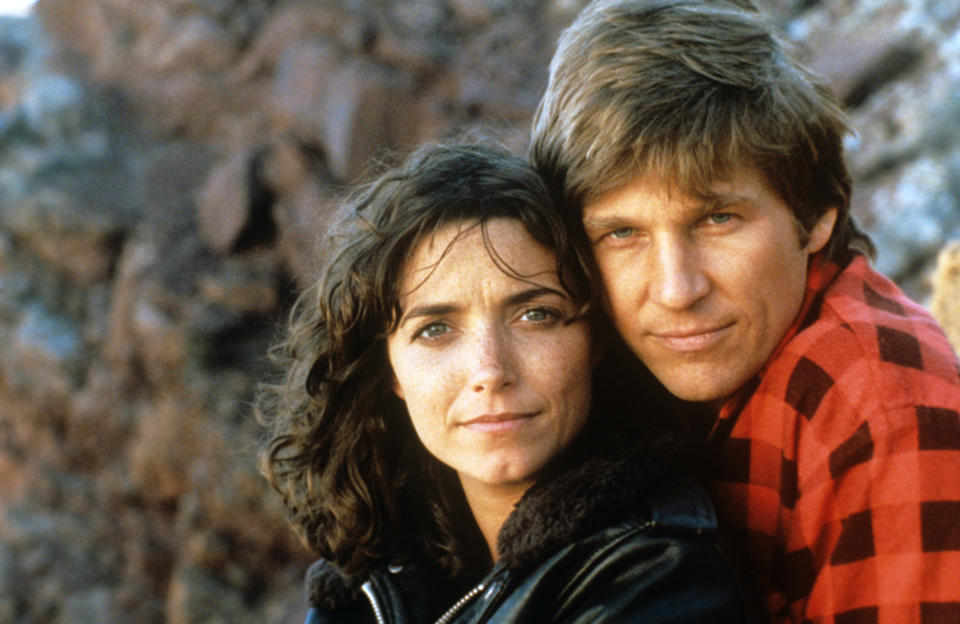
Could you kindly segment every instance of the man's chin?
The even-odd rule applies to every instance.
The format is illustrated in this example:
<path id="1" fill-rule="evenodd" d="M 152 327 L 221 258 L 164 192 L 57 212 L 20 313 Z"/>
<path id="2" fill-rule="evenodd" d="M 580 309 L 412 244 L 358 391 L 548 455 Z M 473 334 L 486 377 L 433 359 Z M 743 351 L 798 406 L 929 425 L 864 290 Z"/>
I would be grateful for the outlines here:
<path id="1" fill-rule="evenodd" d="M 714 373 L 693 370 L 689 371 L 681 370 L 659 371 L 651 366 L 651 371 L 667 389 L 675 396 L 685 401 L 711 404 L 719 408 L 731 396 L 735 393 L 739 386 L 735 381 L 724 379 L 722 375 Z"/>

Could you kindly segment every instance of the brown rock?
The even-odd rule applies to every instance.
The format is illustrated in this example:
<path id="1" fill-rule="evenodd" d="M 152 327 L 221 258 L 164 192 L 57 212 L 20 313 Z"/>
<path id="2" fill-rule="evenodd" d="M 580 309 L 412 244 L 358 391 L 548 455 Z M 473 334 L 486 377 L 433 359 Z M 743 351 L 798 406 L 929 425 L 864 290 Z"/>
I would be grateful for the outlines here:
<path id="1" fill-rule="evenodd" d="M 342 33 L 357 30 L 356 17 L 345 13 L 329 5 L 309 5 L 305 3 L 295 3 L 280 7 L 270 15 L 265 25 L 258 31 L 252 44 L 231 71 L 231 80 L 235 82 L 248 80 L 260 73 L 274 71 L 284 54 L 293 46 L 319 39 L 328 40 Z"/>
<path id="2" fill-rule="evenodd" d="M 939 255 L 937 268 L 933 278 L 933 293 L 931 301 L 931 311 L 942 326 L 955 351 L 960 354 L 960 241 L 954 241 L 945 246 Z"/>
<path id="3" fill-rule="evenodd" d="M 32 397 L 53 411 L 60 411 L 71 402 L 69 398 L 76 388 L 78 369 L 82 360 L 83 345 L 77 324 L 68 318 L 57 314 L 37 303 L 33 303 L 23 311 L 11 335 L 7 337 L 5 355 L 0 366 L 0 372 L 8 388 Z"/>
<path id="4" fill-rule="evenodd" d="M 511 14 L 499 19 L 466 43 L 454 63 L 453 75 L 457 78 L 457 101 L 472 111 L 478 111 L 482 117 L 492 119 L 508 119 L 521 126 L 529 119 L 530 111 L 534 109 L 546 85 L 549 51 L 541 45 L 542 30 L 520 14 Z"/>
<path id="5" fill-rule="evenodd" d="M 813 51 L 808 63 L 813 70 L 826 78 L 840 98 L 850 106 L 857 106 L 886 83 L 894 80 L 920 62 L 925 51 L 929 47 L 918 32 L 900 32 L 889 24 L 879 23 L 867 28 L 861 27 L 854 32 L 831 32 L 832 38 L 822 42 Z"/>
<path id="6" fill-rule="evenodd" d="M 37 0 L 33 10 L 41 17 L 46 30 L 63 45 L 86 55 L 95 55 L 99 43 L 107 40 L 108 25 L 99 3 L 92 0 L 81 0 L 73 2 L 64 2 L 60 0 Z"/>
<path id="7" fill-rule="evenodd" d="M 289 131 L 314 144 L 321 144 L 324 118 L 324 103 L 329 89 L 330 73 L 344 60 L 336 48 L 327 42 L 299 41 L 290 44 L 279 60 L 273 82 L 269 113 L 274 124 L 281 131 Z"/>
<path id="8" fill-rule="evenodd" d="M 276 205 L 274 212 L 279 232 L 279 251 L 288 269 L 295 277 L 300 286 L 306 286 L 316 279 L 319 265 L 318 250 L 323 237 L 324 225 L 335 209 L 335 204 L 316 184 L 305 184 L 295 195 Z"/>
<path id="9" fill-rule="evenodd" d="M 224 253 L 230 251 L 249 222 L 251 206 L 251 162 L 249 154 L 240 154 L 229 159 L 215 167 L 199 192 L 198 203 L 198 215 L 201 238 L 217 252 Z"/>
<path id="10" fill-rule="evenodd" d="M 108 587 L 101 586 L 93 589 L 74 593 L 65 598 L 63 607 L 57 624 L 88 624 L 94 622 L 106 623 L 116 621 L 113 608 L 115 601 L 114 592 Z"/>
<path id="11" fill-rule="evenodd" d="M 174 501 L 194 486 L 191 480 L 191 470 L 201 452 L 202 438 L 196 408 L 171 399 L 153 407 L 145 408 L 142 412 L 136 434 L 128 450 L 128 460 L 131 479 L 143 496 L 155 501 Z"/>
<path id="12" fill-rule="evenodd" d="M 235 47 L 226 30 L 210 19 L 203 16 L 194 16 L 187 19 L 185 23 L 177 23 L 175 32 L 167 34 L 159 43 L 158 48 L 153 51 L 151 63 L 157 72 L 169 72 L 177 70 L 208 72 L 226 69 L 235 53 Z"/>
<path id="13" fill-rule="evenodd" d="M 23 199 L 2 217 L 3 224 L 40 259 L 56 271 L 79 283 L 88 284 L 104 279 L 111 273 L 117 252 L 117 245 L 123 224 L 111 215 L 98 211 L 96 207 L 77 206 L 65 193 L 47 188 Z"/>
<path id="14" fill-rule="evenodd" d="M 490 6 L 492 3 L 479 0 L 451 0 L 450 4 L 459 19 L 468 25 L 475 26 L 486 24 L 493 17 L 494 9 Z"/>
<path id="15" fill-rule="evenodd" d="M 293 193 L 311 178 L 311 174 L 320 173 L 310 171 L 311 164 L 306 157 L 302 148 L 288 137 L 275 139 L 269 147 L 264 156 L 262 173 L 265 183 L 279 195 L 285 195 Z"/>
<path id="16" fill-rule="evenodd" d="M 217 624 L 221 623 L 244 624 L 255 622 L 257 618 L 250 614 L 241 594 L 221 581 L 197 567 L 185 567 L 174 574 L 167 602 L 167 624 Z"/>
<path id="17" fill-rule="evenodd" d="M 204 568 L 212 570 L 222 570 L 228 564 L 230 557 L 230 544 L 221 536 L 209 531 L 201 531 L 189 539 L 185 552 L 188 559 L 193 563 Z"/>
<path id="18" fill-rule="evenodd" d="M 345 180 L 359 177 L 370 164 L 370 159 L 382 150 L 402 150 L 411 144 L 416 131 L 417 121 L 417 104 L 410 94 L 413 85 L 401 75 L 366 63 L 354 63 L 343 67 L 330 78 L 323 122 L 328 163 L 333 173 Z"/>
<path id="19" fill-rule="evenodd" d="M 267 317 L 273 314 L 278 308 L 276 262 L 272 254 L 265 254 L 252 257 L 230 258 L 215 272 L 207 273 L 201 276 L 198 283 L 201 295 L 207 300 L 231 311 L 242 317 L 247 315 Z"/>
<path id="20" fill-rule="evenodd" d="M 178 383 L 187 360 L 189 349 L 188 329 L 184 318 L 187 304 L 178 297 L 175 291 L 167 289 L 155 276 L 159 265 L 164 259 L 156 244 L 145 241 L 137 241 L 129 244 L 120 261 L 117 282 L 112 294 L 110 315 L 104 355 L 114 369 L 129 376 L 131 381 L 141 375 L 140 382 L 147 381 L 160 389 L 172 383 Z"/>

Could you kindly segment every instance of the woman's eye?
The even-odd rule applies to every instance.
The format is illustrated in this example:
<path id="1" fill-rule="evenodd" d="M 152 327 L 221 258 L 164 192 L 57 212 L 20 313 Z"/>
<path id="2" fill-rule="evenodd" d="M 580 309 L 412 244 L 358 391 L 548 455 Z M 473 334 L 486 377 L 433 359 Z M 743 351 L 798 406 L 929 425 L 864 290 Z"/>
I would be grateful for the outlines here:
<path id="1" fill-rule="evenodd" d="M 450 327 L 446 324 L 441 322 L 433 322 L 423 327 L 416 333 L 415 338 L 433 338 L 438 337 L 447 333 L 450 331 Z"/>
<path id="2" fill-rule="evenodd" d="M 621 239 L 630 237 L 635 233 L 635 229 L 631 227 L 623 227 L 612 231 L 608 234 L 612 238 Z"/>
<path id="3" fill-rule="evenodd" d="M 521 317 L 522 320 L 532 322 L 542 322 L 554 319 L 559 317 L 558 313 L 545 308 L 533 308 L 524 312 Z"/>

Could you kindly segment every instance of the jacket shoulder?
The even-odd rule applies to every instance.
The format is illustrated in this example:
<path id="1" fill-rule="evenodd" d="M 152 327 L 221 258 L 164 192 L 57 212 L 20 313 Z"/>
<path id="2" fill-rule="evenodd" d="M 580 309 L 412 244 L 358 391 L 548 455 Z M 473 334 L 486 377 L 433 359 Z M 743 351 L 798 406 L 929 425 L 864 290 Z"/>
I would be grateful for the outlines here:
<path id="1" fill-rule="evenodd" d="M 747 602 L 739 574 L 719 547 L 716 519 L 707 492 L 692 478 L 678 477 L 649 492 L 632 513 L 566 544 L 532 570 L 512 571 L 513 587 L 502 589 L 496 610 L 487 606 L 488 621 L 519 621 L 537 614 L 551 613 L 553 621 L 697 621 L 747 622 Z"/>

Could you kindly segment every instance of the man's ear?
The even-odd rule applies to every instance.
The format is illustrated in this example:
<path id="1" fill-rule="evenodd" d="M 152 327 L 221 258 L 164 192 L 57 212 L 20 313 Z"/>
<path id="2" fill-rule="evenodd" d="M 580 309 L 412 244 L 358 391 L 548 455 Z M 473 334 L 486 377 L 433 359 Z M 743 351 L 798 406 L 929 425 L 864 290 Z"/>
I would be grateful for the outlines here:
<path id="1" fill-rule="evenodd" d="M 838 212 L 836 207 L 828 207 L 810 230 L 806 249 L 808 253 L 813 254 L 819 252 L 827 243 L 832 235 Z"/>

